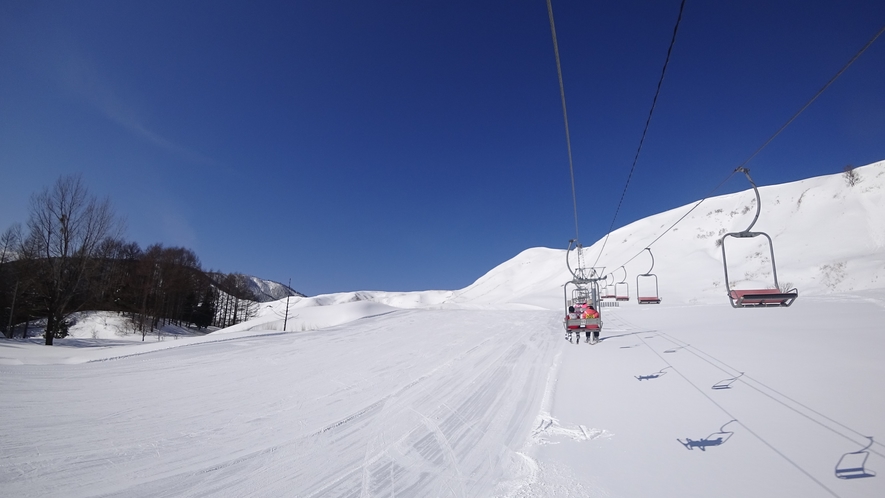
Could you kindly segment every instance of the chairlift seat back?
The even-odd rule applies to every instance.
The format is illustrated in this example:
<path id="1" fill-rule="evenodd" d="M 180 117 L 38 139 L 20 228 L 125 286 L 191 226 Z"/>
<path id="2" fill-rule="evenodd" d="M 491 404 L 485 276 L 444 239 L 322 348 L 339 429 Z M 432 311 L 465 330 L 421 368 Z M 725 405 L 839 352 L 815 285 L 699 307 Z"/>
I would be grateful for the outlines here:
<path id="1" fill-rule="evenodd" d="M 600 330 L 601 324 L 601 318 L 589 318 L 587 319 L 566 319 L 566 328 L 569 330 Z"/>

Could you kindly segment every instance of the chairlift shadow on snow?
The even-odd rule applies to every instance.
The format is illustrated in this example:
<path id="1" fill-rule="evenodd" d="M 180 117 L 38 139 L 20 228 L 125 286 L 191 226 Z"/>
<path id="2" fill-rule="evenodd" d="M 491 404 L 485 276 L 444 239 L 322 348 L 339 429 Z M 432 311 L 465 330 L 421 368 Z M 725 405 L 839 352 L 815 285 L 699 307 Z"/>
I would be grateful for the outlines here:
<path id="1" fill-rule="evenodd" d="M 666 350 L 665 349 L 664 353 L 674 353 L 686 347 L 690 346 L 691 345 L 687 344 L 686 345 L 680 346 Z"/>
<path id="2" fill-rule="evenodd" d="M 639 381 L 656 379 L 666 374 L 665 370 L 673 367 L 668 366 L 662 369 L 657 372 L 647 375 L 633 376 Z"/>
<path id="3" fill-rule="evenodd" d="M 740 372 L 739 375 L 732 378 L 728 378 L 720 381 L 713 385 L 711 388 L 715 390 L 726 390 L 731 389 L 732 384 L 737 381 L 740 377 L 744 375 L 744 372 Z"/>
<path id="4" fill-rule="evenodd" d="M 725 427 L 735 421 L 737 421 L 734 419 L 722 425 L 718 431 L 711 434 L 705 438 L 698 440 L 693 440 L 687 437 L 685 442 L 677 438 L 678 443 L 679 442 L 689 450 L 693 450 L 695 447 L 705 452 L 707 447 L 719 446 L 727 442 L 734 433 L 733 431 L 726 431 Z"/>
<path id="5" fill-rule="evenodd" d="M 868 437 L 870 443 L 860 450 L 843 454 L 837 463 L 834 472 L 836 477 L 842 479 L 852 479 L 873 477 L 877 476 L 875 472 L 865 467 L 866 462 L 869 455 L 868 449 L 873 445 L 873 437 Z"/>

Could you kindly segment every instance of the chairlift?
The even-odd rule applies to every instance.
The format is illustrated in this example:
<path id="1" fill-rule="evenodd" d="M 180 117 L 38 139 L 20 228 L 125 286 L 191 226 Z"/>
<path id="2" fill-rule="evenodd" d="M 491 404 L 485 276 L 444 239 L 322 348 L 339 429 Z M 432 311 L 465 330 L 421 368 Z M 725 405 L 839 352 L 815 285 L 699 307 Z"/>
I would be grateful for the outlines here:
<path id="1" fill-rule="evenodd" d="M 572 332 L 578 338 L 576 345 L 579 341 L 581 331 L 585 332 L 586 342 L 595 344 L 598 340 L 603 324 L 601 314 L 599 281 L 603 280 L 602 273 L 605 267 L 585 267 L 583 262 L 582 245 L 574 239 L 569 241 L 569 247 L 566 253 L 567 267 L 573 279 L 563 285 L 564 293 L 565 313 L 564 326 L 567 340 L 571 341 Z M 592 307 L 597 314 L 595 318 L 574 317 L 574 306 L 586 304 Z M 569 254 L 575 249 L 577 256 L 577 265 L 573 268 L 569 259 Z"/>
<path id="2" fill-rule="evenodd" d="M 629 301 L 629 286 L 627 282 L 626 283 L 627 273 L 625 268 L 626 267 L 622 266 L 618 269 L 624 269 L 624 275 L 623 280 L 614 284 L 615 297 L 616 301 Z"/>
<path id="3" fill-rule="evenodd" d="M 608 299 L 615 299 L 616 297 L 614 286 L 614 278 L 612 274 L 607 274 L 605 278 L 605 282 L 603 288 L 601 297 L 603 300 Z M 612 283 L 608 283 L 608 279 L 610 276 L 612 279 Z"/>
<path id="4" fill-rule="evenodd" d="M 659 293 L 657 276 L 651 272 L 654 265 L 654 257 L 649 247 L 644 249 L 648 251 L 651 258 L 651 265 L 649 269 L 646 273 L 638 275 L 636 280 L 637 304 L 660 304 L 661 300 Z M 640 281 L 646 282 L 645 289 L 650 289 L 652 281 L 654 285 L 654 293 L 647 292 L 643 293 Z"/>
<path id="5" fill-rule="evenodd" d="M 750 224 L 744 231 L 727 233 L 720 239 L 721 243 L 726 288 L 731 305 L 735 308 L 774 307 L 789 307 L 798 296 L 798 290 L 794 288 L 784 291 L 780 289 L 778 282 L 772 238 L 764 232 L 755 232 L 751 231 L 761 212 L 761 198 L 757 187 L 750 176 L 748 169 L 741 167 L 736 170 L 744 173 L 752 186 L 756 197 L 756 215 Z M 726 238 L 731 237 L 744 239 L 749 238 L 754 238 L 761 235 L 767 239 L 770 252 L 773 281 L 773 288 L 757 289 L 732 289 L 729 279 L 726 255 Z"/>

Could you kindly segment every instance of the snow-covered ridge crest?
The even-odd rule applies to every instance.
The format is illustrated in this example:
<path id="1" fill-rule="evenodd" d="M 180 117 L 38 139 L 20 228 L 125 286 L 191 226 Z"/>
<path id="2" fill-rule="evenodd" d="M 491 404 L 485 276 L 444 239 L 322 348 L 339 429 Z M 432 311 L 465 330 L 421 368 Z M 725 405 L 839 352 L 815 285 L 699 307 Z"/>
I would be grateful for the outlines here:
<path id="1" fill-rule="evenodd" d="M 760 187 L 762 210 L 753 230 L 766 232 L 773 239 L 779 284 L 796 286 L 802 296 L 885 288 L 885 160 L 853 170 L 859 179 L 855 185 L 849 186 L 845 174 L 827 175 L 779 185 Z M 708 199 L 651 247 L 655 258 L 654 273 L 658 276 L 661 296 L 669 303 L 713 302 L 726 299 L 720 240 L 725 233 L 744 231 L 757 213 L 752 188 L 744 191 Z M 456 293 L 462 300 L 481 299 L 490 302 L 522 302 L 550 307 L 557 309 L 562 304 L 561 285 L 568 279 L 562 250 L 530 249 L 490 271 L 470 286 Z M 693 203 L 636 221 L 612 232 L 598 263 L 610 272 L 625 264 L 631 296 L 635 299 L 636 276 L 649 270 L 651 261 L 643 249 L 693 207 Z M 751 288 L 771 282 L 768 252 L 762 237 L 745 240 L 729 238 L 727 243 L 730 280 L 737 285 Z M 589 260 L 595 261 L 603 244 L 601 239 L 584 250 Z M 623 272 L 616 272 L 615 277 L 622 278 Z"/>
<path id="2" fill-rule="evenodd" d="M 885 288 L 885 197 L 885 160 L 853 170 L 860 181 L 851 186 L 843 173 L 805 179 L 785 184 L 759 187 L 763 211 L 753 229 L 769 234 L 773 238 L 779 283 L 797 287 L 802 296 Z M 530 248 L 492 269 L 469 286 L 455 291 L 388 292 L 362 291 L 290 299 L 290 317 L 312 317 L 304 321 L 295 320 L 295 327 L 315 328 L 354 319 L 351 313 L 339 313 L 333 308 L 322 311 L 307 309 L 346 303 L 363 303 L 364 312 L 414 308 L 440 308 L 561 309 L 563 283 L 569 280 L 564 249 Z M 741 192 L 709 198 L 652 246 L 663 305 L 726 302 L 726 296 L 720 239 L 724 233 L 744 231 L 756 214 L 755 197 L 751 188 Z M 612 232 L 598 263 L 608 272 L 625 265 L 631 297 L 635 299 L 636 276 L 649 270 L 651 259 L 641 251 L 694 206 L 696 202 L 636 221 Z M 768 250 L 761 237 L 744 240 L 729 239 L 727 243 L 730 280 L 739 287 L 766 286 L 771 280 Z M 239 325 L 236 330 L 268 327 L 282 329 L 285 299 L 264 306 L 256 319 Z M 601 239 L 583 250 L 590 261 L 596 260 L 603 243 Z M 369 302 L 384 308 L 368 307 Z"/>
<path id="3" fill-rule="evenodd" d="M 252 276 L 244 276 L 244 284 L 249 289 L 259 302 L 268 302 L 283 299 L 287 296 L 297 296 L 304 297 L 304 294 L 297 291 L 284 284 L 275 281 L 263 279 Z"/>

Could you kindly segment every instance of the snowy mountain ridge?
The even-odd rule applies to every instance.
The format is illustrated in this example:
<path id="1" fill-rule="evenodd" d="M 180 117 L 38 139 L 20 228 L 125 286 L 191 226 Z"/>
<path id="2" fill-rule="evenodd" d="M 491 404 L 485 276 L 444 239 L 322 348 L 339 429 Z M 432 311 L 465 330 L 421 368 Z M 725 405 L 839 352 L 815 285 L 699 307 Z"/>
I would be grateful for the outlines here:
<path id="1" fill-rule="evenodd" d="M 246 285 L 258 299 L 258 302 L 268 302 L 286 298 L 288 296 L 306 297 L 305 295 L 284 284 L 271 280 L 264 279 L 253 276 L 246 276 L 245 283 Z"/>
<path id="2" fill-rule="evenodd" d="M 885 160 L 855 169 L 858 181 L 851 187 L 841 173 L 759 188 L 762 208 L 753 230 L 766 232 L 773 240 L 779 284 L 797 287 L 801 296 L 885 288 L 885 187 Z M 291 305 L 306 322 L 295 321 L 295 326 L 316 327 L 338 324 L 352 318 L 348 312 L 337 317 L 333 311 L 307 310 L 312 307 L 360 302 L 395 308 L 482 308 L 559 310 L 563 304 L 562 286 L 570 277 L 565 264 L 566 250 L 539 247 L 527 249 L 489 271 L 463 290 L 400 292 L 363 291 L 329 294 L 300 299 Z M 659 278 L 659 292 L 665 303 L 727 303 L 720 240 L 725 233 L 744 231 L 756 215 L 755 197 L 751 188 L 740 192 L 708 198 L 652 246 L 655 260 L 652 272 Z M 643 249 L 695 206 L 696 202 L 630 223 L 612 232 L 603 250 L 603 239 L 583 249 L 589 264 L 595 260 L 617 279 L 624 279 L 623 264 L 632 300 L 636 297 L 636 276 L 650 270 L 651 260 Z M 747 240 L 727 239 L 729 273 L 733 286 L 740 288 L 770 288 L 772 280 L 770 257 L 763 236 Z M 282 330 L 283 304 L 279 301 L 264 307 L 256 318 L 237 326 L 232 330 L 247 330 L 273 327 Z"/>
<path id="3" fill-rule="evenodd" d="M 860 180 L 853 186 L 848 185 L 844 174 L 836 174 L 759 188 L 762 210 L 753 230 L 766 232 L 773 240 L 779 283 L 798 287 L 801 296 L 885 288 L 885 160 L 854 170 Z M 748 227 L 756 213 L 754 191 L 750 190 L 709 198 L 651 247 L 655 258 L 653 273 L 659 277 L 661 295 L 672 302 L 694 303 L 722 301 L 726 296 L 720 239 L 725 233 L 740 232 Z M 528 303 L 555 309 L 561 307 L 561 296 L 554 291 L 569 279 L 562 250 L 536 248 L 527 250 L 489 272 L 456 295 L 464 299 Z M 583 251 L 589 262 L 596 260 L 618 279 L 624 278 L 620 266 L 625 265 L 631 297 L 635 298 L 636 275 L 649 271 L 651 261 L 643 249 L 697 204 L 693 203 L 636 221 L 612 232 L 601 255 L 602 239 Z M 729 277 L 739 288 L 769 287 L 772 280 L 767 245 L 761 236 L 747 241 L 727 238 Z M 560 298 L 551 302 L 547 296 Z"/>

